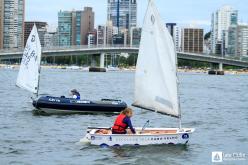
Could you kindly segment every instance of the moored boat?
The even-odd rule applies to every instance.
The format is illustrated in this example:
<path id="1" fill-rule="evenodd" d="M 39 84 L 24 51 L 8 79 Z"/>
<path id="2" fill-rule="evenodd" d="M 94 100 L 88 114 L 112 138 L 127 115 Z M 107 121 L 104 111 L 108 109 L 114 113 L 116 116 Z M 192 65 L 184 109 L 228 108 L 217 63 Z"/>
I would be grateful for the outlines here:
<path id="1" fill-rule="evenodd" d="M 106 68 L 94 67 L 90 67 L 89 70 L 89 72 L 106 72 L 107 71 Z"/>
<path id="2" fill-rule="evenodd" d="M 127 104 L 121 100 L 103 99 L 99 101 L 81 100 L 77 100 L 72 98 L 58 97 L 47 96 L 43 96 L 33 101 L 33 105 L 39 113 L 40 112 L 44 112 L 47 114 L 71 114 L 92 113 L 117 113 L 123 110 L 127 107 Z"/>

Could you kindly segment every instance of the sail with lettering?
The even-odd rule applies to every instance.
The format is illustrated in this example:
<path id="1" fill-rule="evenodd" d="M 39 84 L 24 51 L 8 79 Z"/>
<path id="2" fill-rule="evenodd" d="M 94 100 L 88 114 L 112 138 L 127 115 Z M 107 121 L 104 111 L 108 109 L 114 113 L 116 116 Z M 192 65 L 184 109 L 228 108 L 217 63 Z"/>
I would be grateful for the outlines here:
<path id="1" fill-rule="evenodd" d="M 41 46 L 36 25 L 34 25 L 32 30 L 28 38 L 25 49 L 23 55 L 20 67 L 19 73 L 17 79 L 16 85 L 21 88 L 25 89 L 35 94 L 38 94 L 39 82 L 40 67 L 41 57 Z"/>
<path id="2" fill-rule="evenodd" d="M 149 0 L 149 3 L 144 22 L 142 30 L 142 34 L 138 58 L 136 70 L 135 83 L 135 100 L 133 104 L 134 106 L 149 110 L 155 111 L 161 113 L 175 117 L 180 117 L 179 102 L 178 96 L 177 71 L 177 61 L 175 48 L 174 43 L 170 34 L 165 26 L 165 24 L 161 18 L 153 0 Z"/>

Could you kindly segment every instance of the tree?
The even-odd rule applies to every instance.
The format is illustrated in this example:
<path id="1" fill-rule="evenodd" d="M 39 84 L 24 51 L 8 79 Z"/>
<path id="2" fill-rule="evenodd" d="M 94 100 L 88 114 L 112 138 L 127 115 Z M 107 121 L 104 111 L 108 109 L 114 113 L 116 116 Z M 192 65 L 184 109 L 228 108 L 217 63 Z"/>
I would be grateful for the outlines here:
<path id="1" fill-rule="evenodd" d="M 206 33 L 204 37 L 204 40 L 208 40 L 211 36 L 211 31 L 207 33 Z"/>

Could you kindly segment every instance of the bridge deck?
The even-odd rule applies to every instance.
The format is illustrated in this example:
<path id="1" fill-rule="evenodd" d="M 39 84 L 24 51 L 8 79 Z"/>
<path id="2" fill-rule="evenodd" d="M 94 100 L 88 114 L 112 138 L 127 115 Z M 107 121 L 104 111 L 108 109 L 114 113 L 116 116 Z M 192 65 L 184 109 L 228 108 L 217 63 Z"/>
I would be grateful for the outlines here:
<path id="1" fill-rule="evenodd" d="M 80 55 L 98 54 L 105 53 L 138 53 L 139 49 L 138 47 L 130 46 L 124 46 L 120 45 L 112 46 L 96 46 L 90 47 L 82 45 L 81 46 L 77 46 L 55 47 L 47 47 L 42 49 L 42 56 L 45 57 L 63 56 Z M 178 52 L 178 58 L 181 59 L 192 60 L 204 62 L 215 63 L 221 63 L 226 65 L 237 66 L 241 67 L 248 68 L 248 61 L 244 61 L 232 59 L 225 57 L 226 58 L 221 57 L 208 55 L 204 54 L 199 54 L 182 52 Z M 13 59 L 19 59 L 21 58 L 23 53 L 23 49 L 4 49 L 0 50 L 0 60 Z"/>

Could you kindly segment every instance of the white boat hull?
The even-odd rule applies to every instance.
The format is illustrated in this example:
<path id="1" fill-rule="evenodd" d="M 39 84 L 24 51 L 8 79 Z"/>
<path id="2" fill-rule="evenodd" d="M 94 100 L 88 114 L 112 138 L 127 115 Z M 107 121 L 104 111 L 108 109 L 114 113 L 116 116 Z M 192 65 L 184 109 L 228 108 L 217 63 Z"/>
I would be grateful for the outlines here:
<path id="1" fill-rule="evenodd" d="M 82 139 L 81 138 L 80 142 L 85 143 L 86 142 L 92 145 L 105 146 L 113 146 L 134 145 L 152 145 L 173 144 L 187 144 L 191 138 L 191 134 L 193 133 L 195 129 L 193 128 L 181 128 L 183 129 L 175 128 L 147 128 L 144 133 L 140 134 L 139 133 L 135 134 L 114 134 L 110 133 L 106 134 L 101 134 L 95 133 L 101 129 L 89 129 L 87 132 L 86 136 Z M 136 132 L 140 132 L 141 128 L 136 128 Z M 156 131 L 159 133 L 149 133 L 149 131 Z M 164 133 L 160 133 L 158 132 L 163 132 L 164 130 Z"/>

